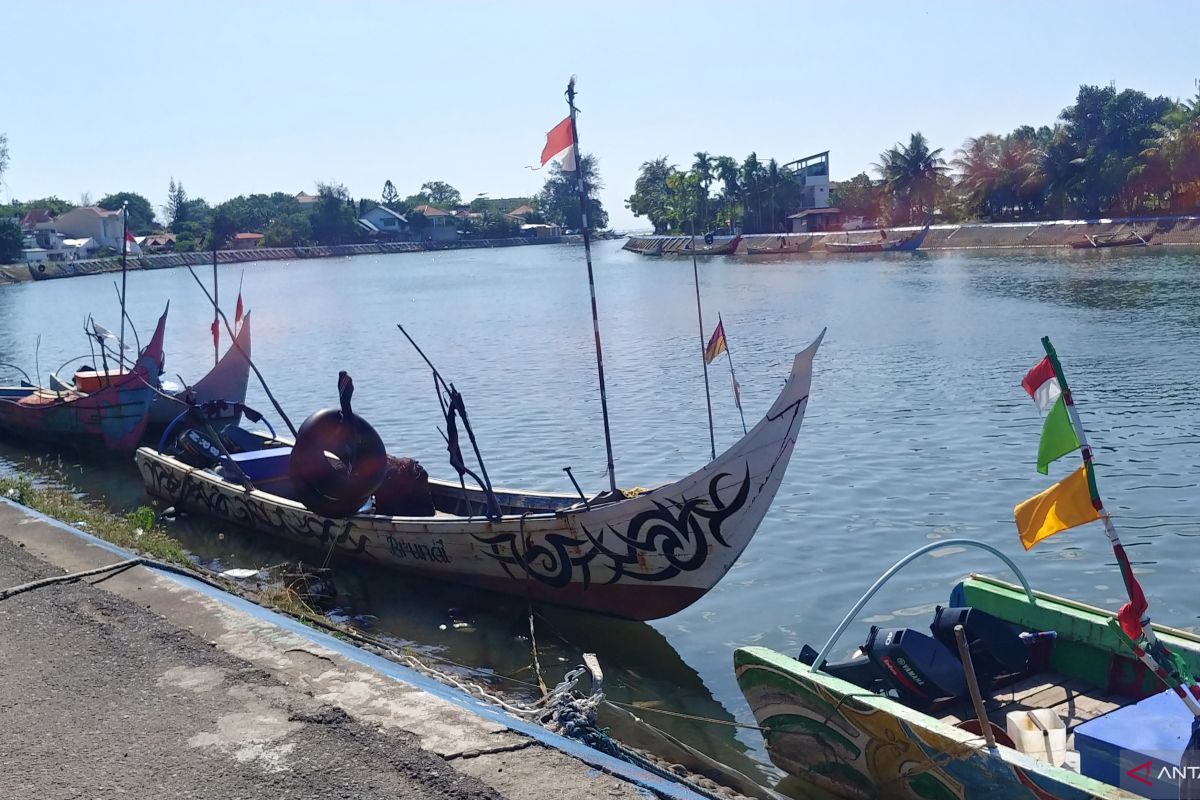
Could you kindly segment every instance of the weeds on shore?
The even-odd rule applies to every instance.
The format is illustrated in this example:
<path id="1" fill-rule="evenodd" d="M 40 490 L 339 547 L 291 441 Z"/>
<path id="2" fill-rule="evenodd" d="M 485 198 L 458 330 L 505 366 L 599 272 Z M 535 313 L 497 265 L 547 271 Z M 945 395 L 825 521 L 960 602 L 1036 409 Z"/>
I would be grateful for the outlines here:
<path id="1" fill-rule="evenodd" d="M 183 566 L 195 567 L 180 543 L 171 537 L 157 524 L 154 509 L 142 506 L 123 516 L 104 509 L 97 503 L 81 498 L 76 494 L 61 488 L 36 486 L 27 475 L 19 474 L 14 477 L 0 477 L 0 495 L 56 519 L 79 528 L 115 545 L 142 553 L 151 557 Z"/>

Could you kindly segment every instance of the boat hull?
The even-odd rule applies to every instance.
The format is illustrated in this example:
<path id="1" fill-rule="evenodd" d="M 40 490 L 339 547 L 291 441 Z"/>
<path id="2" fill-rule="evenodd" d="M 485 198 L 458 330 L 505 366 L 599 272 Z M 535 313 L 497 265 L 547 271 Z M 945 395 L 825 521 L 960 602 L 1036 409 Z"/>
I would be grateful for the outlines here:
<path id="1" fill-rule="evenodd" d="M 109 381 L 95 392 L 87 394 L 33 390 L 18 392 L 11 390 L 0 391 L 0 428 L 12 435 L 32 440 L 74 444 L 97 444 L 121 454 L 133 453 L 146 430 L 162 363 L 162 347 L 166 318 L 164 312 L 152 339 L 131 370 Z"/>
<path id="2" fill-rule="evenodd" d="M 216 364 L 213 369 L 193 385 L 176 393 L 181 402 L 176 402 L 164 397 L 156 396 L 150 411 L 149 427 L 159 430 L 171 423 L 184 409 L 184 402 L 198 405 L 223 400 L 229 403 L 244 403 L 249 380 L 251 351 L 251 335 L 250 314 L 246 313 L 235 339 L 236 345 L 232 345 Z M 222 422 L 238 421 L 241 413 L 231 405 L 227 410 L 216 413 L 212 420 Z"/>
<path id="3" fill-rule="evenodd" d="M 443 514 L 431 517 L 399 517 L 362 514 L 340 520 L 319 517 L 299 503 L 259 489 L 247 490 L 210 471 L 196 470 L 166 454 L 143 446 L 134 457 L 148 492 L 176 508 L 215 517 L 249 529 L 401 571 L 636 620 L 655 619 L 675 613 L 699 599 L 727 573 L 752 538 L 782 481 L 806 407 L 817 341 L 794 359 L 792 374 L 766 416 L 741 440 L 711 463 L 678 482 L 614 502 L 592 502 L 590 509 L 566 495 L 535 495 L 497 490 L 504 513 L 498 520 Z M 453 498 L 458 487 L 433 481 L 440 496 Z"/>
<path id="4" fill-rule="evenodd" d="M 914 799 L 936 797 L 990 800 L 997 797 L 1036 800 L 1077 800 L 1083 798 L 1134 798 L 1134 794 L 1032 758 L 1003 745 L 991 750 L 981 746 L 978 736 L 889 699 L 812 668 L 784 654 L 765 648 L 754 647 L 735 650 L 734 663 L 738 683 L 762 729 L 772 762 L 789 773 L 845 797 Z M 963 583 L 963 593 L 950 604 L 977 607 L 1001 618 L 1033 629 L 1059 631 L 1055 671 L 1103 676 L 1113 668 L 1112 659 L 1127 660 L 1106 624 L 1112 614 L 1040 592 L 1033 607 L 1019 587 L 992 579 L 974 576 Z M 1200 639 L 1187 633 L 1155 625 L 1160 638 L 1194 670 L 1200 663 Z M 1133 694 L 1151 694 L 1160 690 L 1150 674 Z"/>

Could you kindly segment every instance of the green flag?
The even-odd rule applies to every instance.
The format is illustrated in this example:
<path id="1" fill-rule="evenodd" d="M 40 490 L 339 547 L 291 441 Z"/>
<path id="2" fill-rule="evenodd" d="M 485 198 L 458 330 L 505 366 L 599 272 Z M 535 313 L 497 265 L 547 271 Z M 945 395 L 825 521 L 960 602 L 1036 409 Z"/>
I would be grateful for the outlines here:
<path id="1" fill-rule="evenodd" d="M 1042 474 L 1047 474 L 1050 463 L 1078 449 L 1080 444 L 1069 417 L 1063 398 L 1059 395 L 1046 417 L 1038 450 L 1037 469 Z"/>

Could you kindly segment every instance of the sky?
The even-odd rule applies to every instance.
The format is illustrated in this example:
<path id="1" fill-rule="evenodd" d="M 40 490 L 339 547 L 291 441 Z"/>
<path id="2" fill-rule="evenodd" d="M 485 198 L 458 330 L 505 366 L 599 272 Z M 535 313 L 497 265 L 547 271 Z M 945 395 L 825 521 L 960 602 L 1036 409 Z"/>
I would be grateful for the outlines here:
<path id="1" fill-rule="evenodd" d="M 163 206 L 171 177 L 211 204 L 247 192 L 314 192 L 318 181 L 344 183 L 354 197 L 377 197 L 389 178 L 404 196 L 437 179 L 457 187 L 464 198 L 524 196 L 538 191 L 546 174 L 525 168 L 536 163 L 546 132 L 567 114 L 563 91 L 570 75 L 577 75 L 581 149 L 596 154 L 604 187 L 599 194 L 615 229 L 649 227 L 624 208 L 642 162 L 661 156 L 686 168 L 696 152 L 787 161 L 829 149 L 834 181 L 869 170 L 881 151 L 918 130 L 949 156 L 969 136 L 1007 132 L 1022 124 L 1052 124 L 1083 83 L 1108 84 L 1179 98 L 1195 96 L 1200 65 L 1193 57 L 1200 3 L 1034 2 L 667 2 L 320 2 L 301 0 L 16 3 L 0 0 L 7 80 L 0 131 L 8 135 L 11 162 L 0 186 L 0 201 L 55 195 L 69 201 L 132 190 Z"/>

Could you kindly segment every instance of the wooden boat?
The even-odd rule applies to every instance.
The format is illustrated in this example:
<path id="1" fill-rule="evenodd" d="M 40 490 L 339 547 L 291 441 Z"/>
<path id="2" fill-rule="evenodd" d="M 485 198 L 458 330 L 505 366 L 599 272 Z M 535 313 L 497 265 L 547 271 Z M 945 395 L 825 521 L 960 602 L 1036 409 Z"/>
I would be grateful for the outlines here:
<path id="1" fill-rule="evenodd" d="M 50 389 L 34 386 L 0 387 L 0 428 L 11 434 L 29 438 L 80 443 L 98 442 L 119 453 L 130 453 L 136 448 L 147 427 L 150 409 L 163 365 L 163 343 L 167 314 L 165 310 L 149 343 L 139 355 L 133 369 L 98 383 L 90 393 L 61 383 Z"/>
<path id="2" fill-rule="evenodd" d="M 744 437 L 710 463 L 679 481 L 632 496 L 600 495 L 587 501 L 573 495 L 495 490 L 501 516 L 486 520 L 487 497 L 482 490 L 463 489 L 456 483 L 430 480 L 435 516 L 401 517 L 363 513 L 344 519 L 324 519 L 288 497 L 287 468 L 290 449 L 260 436 L 231 458 L 239 465 L 197 469 L 167 451 L 141 447 L 134 456 L 148 492 L 180 510 L 210 515 L 254 530 L 405 571 L 534 599 L 639 620 L 659 618 L 677 612 L 699 599 L 724 576 L 750 541 L 779 488 L 806 409 L 818 340 L 794 358 L 789 378 L 768 412 Z M 255 482 L 250 490 L 229 476 L 242 471 Z M 245 431 L 231 429 L 245 443 Z"/>
<path id="3" fill-rule="evenodd" d="M 915 251 L 920 247 L 931 228 L 927 225 L 921 230 L 901 239 L 892 241 L 884 239 L 855 242 L 848 241 L 838 242 L 826 238 L 824 245 L 829 252 L 840 253 L 884 252 L 903 251 Z"/>
<path id="4" fill-rule="evenodd" d="M 1020 585 L 974 574 L 953 589 L 948 606 L 992 615 L 1012 638 L 1016 631 L 1034 632 L 1028 667 L 1008 675 L 981 670 L 980 662 L 994 642 L 972 640 L 970 650 L 983 691 L 985 711 L 1000 743 L 992 749 L 983 744 L 971 701 L 960 698 L 940 700 L 927 707 L 914 707 L 904 692 L 875 693 L 863 685 L 870 680 L 851 666 L 878 662 L 873 656 L 837 665 L 823 661 L 837 635 L 818 654 L 806 647 L 800 658 L 824 666 L 820 668 L 763 647 L 740 648 L 733 654 L 737 681 L 764 733 L 771 761 L 786 772 L 847 798 L 1005 798 L 1037 800 L 1137 797 L 1146 788 L 1128 777 L 1129 767 L 1142 768 L 1157 781 L 1161 773 L 1156 765 L 1153 776 L 1138 754 L 1125 751 L 1129 763 L 1121 763 L 1118 751 L 1096 746 L 1096 725 L 1124 724 L 1118 715 L 1137 717 L 1140 701 L 1178 712 L 1180 740 L 1186 742 L 1192 717 L 1184 705 L 1142 666 L 1110 625 L 1116 614 L 1051 594 L 1033 592 L 1018 571 Z M 1083 752 L 1082 771 L 1110 778 L 1104 782 L 1065 765 L 1054 766 L 1055 754 L 1035 746 L 1025 753 L 1002 741 L 1009 712 L 1020 722 L 1030 710 L 1051 709 L 1065 725 L 1066 763 L 1074 762 L 1072 751 Z M 1200 636 L 1155 624 L 1157 636 L 1195 672 L 1200 670 Z M 882 648 L 878 642 L 906 641 L 891 630 L 869 637 L 867 647 Z M 982 544 L 965 539 L 927 545 L 908 558 L 949 545 Z M 1168 793 L 1153 796 L 1178 797 L 1173 785 Z M 892 667 L 905 661 L 892 653 Z M 963 664 L 953 659 L 962 680 Z"/>
<path id="5" fill-rule="evenodd" d="M 797 253 L 810 251 L 812 247 L 812 240 L 809 236 L 801 240 L 793 240 L 781 235 L 776 238 L 776 243 L 768 245 L 748 244 L 745 249 L 747 255 L 773 255 Z"/>
<path id="6" fill-rule="evenodd" d="M 1070 242 L 1070 246 L 1075 249 L 1084 249 L 1103 248 L 1123 246 L 1148 246 L 1149 241 L 1134 231 L 1120 236 L 1116 233 L 1104 235 L 1095 235 L 1085 234 L 1083 239 Z"/>
<path id="7" fill-rule="evenodd" d="M 686 240 L 681 248 L 676 253 L 689 255 L 693 253 L 700 255 L 728 255 L 736 252 L 742 237 L 737 235 L 719 240 L 715 239 L 710 245 L 701 240 L 693 248 L 690 238 Z"/>
<path id="8" fill-rule="evenodd" d="M 251 351 L 251 335 L 250 314 L 247 312 L 237 330 L 234 342 L 210 371 L 194 384 L 186 387 L 164 381 L 161 388 L 164 393 L 177 398 L 180 402 L 174 402 L 158 395 L 151 409 L 150 424 L 151 428 L 161 428 L 167 425 L 181 413 L 184 403 L 199 405 L 209 404 L 213 411 L 213 419 L 219 421 L 237 421 L 241 415 L 234 404 L 244 404 L 249 380 Z M 216 401 L 226 401 L 228 405 L 223 408 L 211 405 Z"/>

